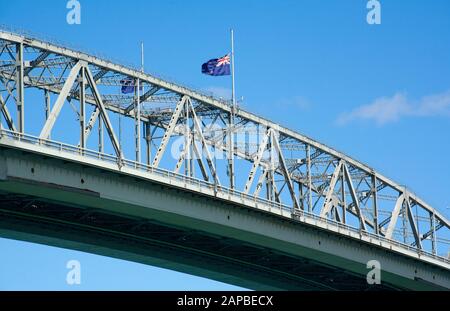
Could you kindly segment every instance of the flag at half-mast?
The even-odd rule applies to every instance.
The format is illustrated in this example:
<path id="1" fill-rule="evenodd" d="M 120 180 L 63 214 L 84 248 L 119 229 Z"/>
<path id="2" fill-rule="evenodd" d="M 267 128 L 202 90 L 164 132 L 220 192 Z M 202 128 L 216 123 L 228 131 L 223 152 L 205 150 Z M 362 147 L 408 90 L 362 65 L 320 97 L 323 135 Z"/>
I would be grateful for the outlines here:
<path id="1" fill-rule="evenodd" d="M 135 85 L 136 85 L 136 81 L 134 79 L 128 78 L 126 78 L 120 81 L 121 87 L 121 93 L 124 94 L 134 93 L 136 88 Z M 141 92 L 143 89 L 142 83 L 139 88 Z"/>
<path id="2" fill-rule="evenodd" d="M 202 65 L 202 73 L 205 74 L 213 76 L 217 76 L 230 75 L 231 70 L 230 69 L 230 54 L 228 54 L 220 58 L 215 59 L 211 59 Z"/>
<path id="3" fill-rule="evenodd" d="M 134 81 L 131 79 L 124 79 L 120 81 L 121 85 L 121 92 L 124 94 L 133 93 L 135 89 L 134 86 Z"/>

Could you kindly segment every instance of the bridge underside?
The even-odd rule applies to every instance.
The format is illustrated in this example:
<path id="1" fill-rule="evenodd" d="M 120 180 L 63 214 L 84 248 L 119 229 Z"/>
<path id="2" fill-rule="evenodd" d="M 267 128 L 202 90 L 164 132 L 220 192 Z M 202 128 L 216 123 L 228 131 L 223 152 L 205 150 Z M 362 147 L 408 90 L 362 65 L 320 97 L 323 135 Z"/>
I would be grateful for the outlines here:
<path id="1" fill-rule="evenodd" d="M 264 290 L 284 289 L 295 290 L 391 290 L 397 288 L 389 285 L 368 286 L 365 277 L 354 274 L 304 258 L 295 257 L 234 239 L 211 235 L 203 232 L 185 228 L 175 227 L 145 219 L 134 218 L 88 209 L 79 206 L 58 203 L 31 196 L 0 192 L 0 235 L 5 237 L 83 251 L 152 265 L 197 275 L 253 289 Z"/>

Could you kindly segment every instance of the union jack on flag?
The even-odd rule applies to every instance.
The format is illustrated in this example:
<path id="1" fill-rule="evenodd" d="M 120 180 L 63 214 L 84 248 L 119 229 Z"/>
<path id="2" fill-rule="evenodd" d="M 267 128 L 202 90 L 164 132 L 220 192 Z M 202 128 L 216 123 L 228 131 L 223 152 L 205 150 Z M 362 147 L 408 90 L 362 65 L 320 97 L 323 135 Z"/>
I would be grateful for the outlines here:
<path id="1" fill-rule="evenodd" d="M 202 73 L 213 76 L 217 76 L 230 75 L 230 55 L 228 54 L 220 58 L 214 59 L 212 59 L 203 64 L 202 65 Z"/>
<path id="2" fill-rule="evenodd" d="M 218 59 L 217 61 L 217 65 L 216 66 L 228 65 L 226 64 L 230 65 L 230 56 L 228 53 L 227 55 L 223 57 Z"/>
<path id="3" fill-rule="evenodd" d="M 133 81 L 135 80 L 128 78 L 126 78 L 120 81 L 121 85 L 121 90 L 122 94 L 127 94 L 135 92 L 135 87 L 136 81 Z M 142 91 L 143 88 L 141 84 L 139 89 Z"/>

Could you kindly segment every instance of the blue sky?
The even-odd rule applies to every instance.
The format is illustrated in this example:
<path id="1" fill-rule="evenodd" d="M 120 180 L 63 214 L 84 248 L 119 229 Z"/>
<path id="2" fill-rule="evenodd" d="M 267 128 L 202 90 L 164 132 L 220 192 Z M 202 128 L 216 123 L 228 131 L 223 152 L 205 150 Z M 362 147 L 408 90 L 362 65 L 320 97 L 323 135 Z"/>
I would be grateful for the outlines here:
<path id="1" fill-rule="evenodd" d="M 200 64 L 210 58 L 222 56 L 229 51 L 229 28 L 235 28 L 236 66 L 236 88 L 238 97 L 243 97 L 242 107 L 314 138 L 364 162 L 401 184 L 406 185 L 450 218 L 449 188 L 450 161 L 448 161 L 450 124 L 450 3 L 446 0 L 381 1 L 382 25 L 367 25 L 366 20 L 366 0 L 252 1 L 129 1 L 80 0 L 82 7 L 82 25 L 67 25 L 66 20 L 66 0 L 50 1 L 0 0 L 0 23 L 30 31 L 129 63 L 139 64 L 139 41 L 145 42 L 146 71 L 222 96 L 229 94 L 230 82 L 228 78 L 200 75 Z M 165 289 L 169 290 L 212 289 L 231 289 L 235 287 L 179 273 L 103 257 L 26 243 L 0 239 L 0 289 L 59 289 L 63 290 L 94 289 Z M 76 259 L 82 263 L 82 285 L 69 287 L 65 281 L 66 261 Z"/>

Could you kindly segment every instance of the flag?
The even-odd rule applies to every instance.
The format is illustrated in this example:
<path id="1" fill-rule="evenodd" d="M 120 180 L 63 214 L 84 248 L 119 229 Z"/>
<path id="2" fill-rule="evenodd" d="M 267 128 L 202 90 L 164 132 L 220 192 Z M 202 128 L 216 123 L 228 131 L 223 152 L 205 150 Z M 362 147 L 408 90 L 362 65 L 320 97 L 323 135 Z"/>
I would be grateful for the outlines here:
<path id="1" fill-rule="evenodd" d="M 125 94 L 133 93 L 135 88 L 134 85 L 134 81 L 131 79 L 125 79 L 120 81 L 121 85 L 122 85 L 121 90 L 122 93 Z"/>
<path id="2" fill-rule="evenodd" d="M 230 55 L 228 54 L 224 56 L 224 57 L 216 59 L 212 59 L 203 64 L 202 65 L 202 73 L 205 74 L 213 76 L 217 76 L 230 75 Z"/>
<path id="3" fill-rule="evenodd" d="M 122 86 L 121 85 L 121 90 L 122 94 L 127 94 L 136 92 L 135 91 L 135 80 L 128 78 L 121 80 L 120 82 Z M 141 92 L 143 90 L 143 86 L 141 82 L 140 88 L 139 88 Z"/>

